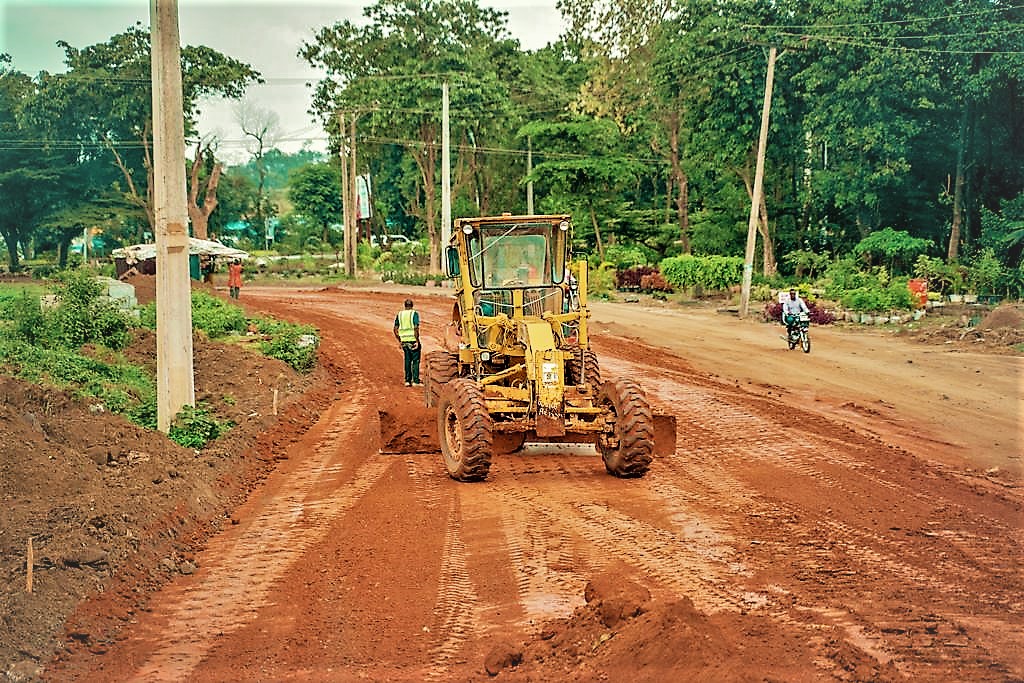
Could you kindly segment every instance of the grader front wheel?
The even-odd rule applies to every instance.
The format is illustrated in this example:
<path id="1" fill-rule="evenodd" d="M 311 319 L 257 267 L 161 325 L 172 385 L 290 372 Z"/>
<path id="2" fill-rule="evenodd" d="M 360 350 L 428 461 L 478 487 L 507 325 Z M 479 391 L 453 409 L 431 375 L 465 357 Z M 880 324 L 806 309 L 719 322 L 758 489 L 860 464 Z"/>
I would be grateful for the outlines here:
<path id="1" fill-rule="evenodd" d="M 477 481 L 485 479 L 489 471 L 493 439 L 493 423 L 486 407 L 482 390 L 472 381 L 467 379 L 453 379 L 445 384 L 440 393 L 438 420 L 438 432 L 443 458 L 449 474 L 452 478 L 461 481 Z"/>
<path id="2" fill-rule="evenodd" d="M 606 469 L 612 475 L 625 478 L 642 477 L 648 470 L 653 458 L 655 434 L 653 413 L 644 393 L 636 383 L 630 380 L 621 379 L 605 382 L 601 389 L 599 403 L 608 413 L 608 418 L 614 422 L 613 429 L 603 435 L 598 444 Z"/>

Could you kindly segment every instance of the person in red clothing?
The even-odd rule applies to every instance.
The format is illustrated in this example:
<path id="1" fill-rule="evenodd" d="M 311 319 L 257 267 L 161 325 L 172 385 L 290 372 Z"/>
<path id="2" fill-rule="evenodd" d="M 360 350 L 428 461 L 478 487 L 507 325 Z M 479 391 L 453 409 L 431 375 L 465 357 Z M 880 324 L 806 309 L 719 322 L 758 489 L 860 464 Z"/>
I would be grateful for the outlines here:
<path id="1" fill-rule="evenodd" d="M 228 284 L 230 297 L 234 299 L 238 299 L 241 285 L 242 285 L 242 265 L 240 260 L 236 259 L 228 266 Z"/>

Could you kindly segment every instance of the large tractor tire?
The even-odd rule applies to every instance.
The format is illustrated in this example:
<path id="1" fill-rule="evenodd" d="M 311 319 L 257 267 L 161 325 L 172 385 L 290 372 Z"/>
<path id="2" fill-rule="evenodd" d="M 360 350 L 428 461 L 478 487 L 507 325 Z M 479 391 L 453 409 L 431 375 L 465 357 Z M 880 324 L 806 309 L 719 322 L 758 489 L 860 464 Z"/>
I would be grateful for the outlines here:
<path id="1" fill-rule="evenodd" d="M 599 403 L 606 411 L 607 418 L 614 421 L 612 433 L 603 435 L 598 444 L 607 472 L 615 476 L 626 478 L 642 477 L 648 470 L 653 458 L 655 439 L 655 434 L 653 413 L 644 393 L 635 382 L 624 378 L 604 383 L 599 396 Z"/>
<path id="2" fill-rule="evenodd" d="M 445 351 L 433 351 L 425 355 L 425 369 L 424 382 L 425 402 L 428 407 L 434 407 L 448 382 L 458 377 L 459 373 L 458 355 Z"/>
<path id="3" fill-rule="evenodd" d="M 483 392 L 472 380 L 459 378 L 446 383 L 440 395 L 438 418 L 438 434 L 444 462 L 451 478 L 461 481 L 477 481 L 485 479 L 489 471 L 493 440 L 493 421 L 487 410 Z"/>
<path id="4" fill-rule="evenodd" d="M 567 385 L 578 386 L 581 374 L 586 384 L 590 386 L 595 395 L 598 394 L 602 385 L 598 360 L 596 355 L 592 350 L 576 349 L 574 357 L 568 359 L 566 363 L 566 377 L 565 381 Z"/>

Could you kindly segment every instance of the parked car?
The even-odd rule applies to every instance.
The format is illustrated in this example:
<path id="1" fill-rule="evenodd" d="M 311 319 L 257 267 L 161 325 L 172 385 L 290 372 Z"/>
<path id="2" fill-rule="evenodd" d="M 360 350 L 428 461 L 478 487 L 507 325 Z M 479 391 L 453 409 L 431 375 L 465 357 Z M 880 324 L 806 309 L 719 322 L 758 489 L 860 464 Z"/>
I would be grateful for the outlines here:
<path id="1" fill-rule="evenodd" d="M 390 244 L 399 243 L 411 243 L 412 241 L 406 236 L 399 234 L 392 234 L 388 235 L 371 235 L 371 246 L 380 246 L 383 248 L 387 248 Z"/>

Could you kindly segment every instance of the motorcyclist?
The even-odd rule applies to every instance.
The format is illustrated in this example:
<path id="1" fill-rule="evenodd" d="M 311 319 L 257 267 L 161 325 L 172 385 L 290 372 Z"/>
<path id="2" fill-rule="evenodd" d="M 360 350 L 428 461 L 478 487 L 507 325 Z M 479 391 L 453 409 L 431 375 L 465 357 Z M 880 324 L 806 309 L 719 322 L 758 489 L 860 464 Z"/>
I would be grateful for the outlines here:
<path id="1" fill-rule="evenodd" d="M 796 325 L 799 319 L 801 313 L 809 313 L 809 309 L 803 300 L 798 294 L 796 289 L 790 289 L 788 298 L 784 298 L 782 302 L 782 321 L 789 333 Z"/>

